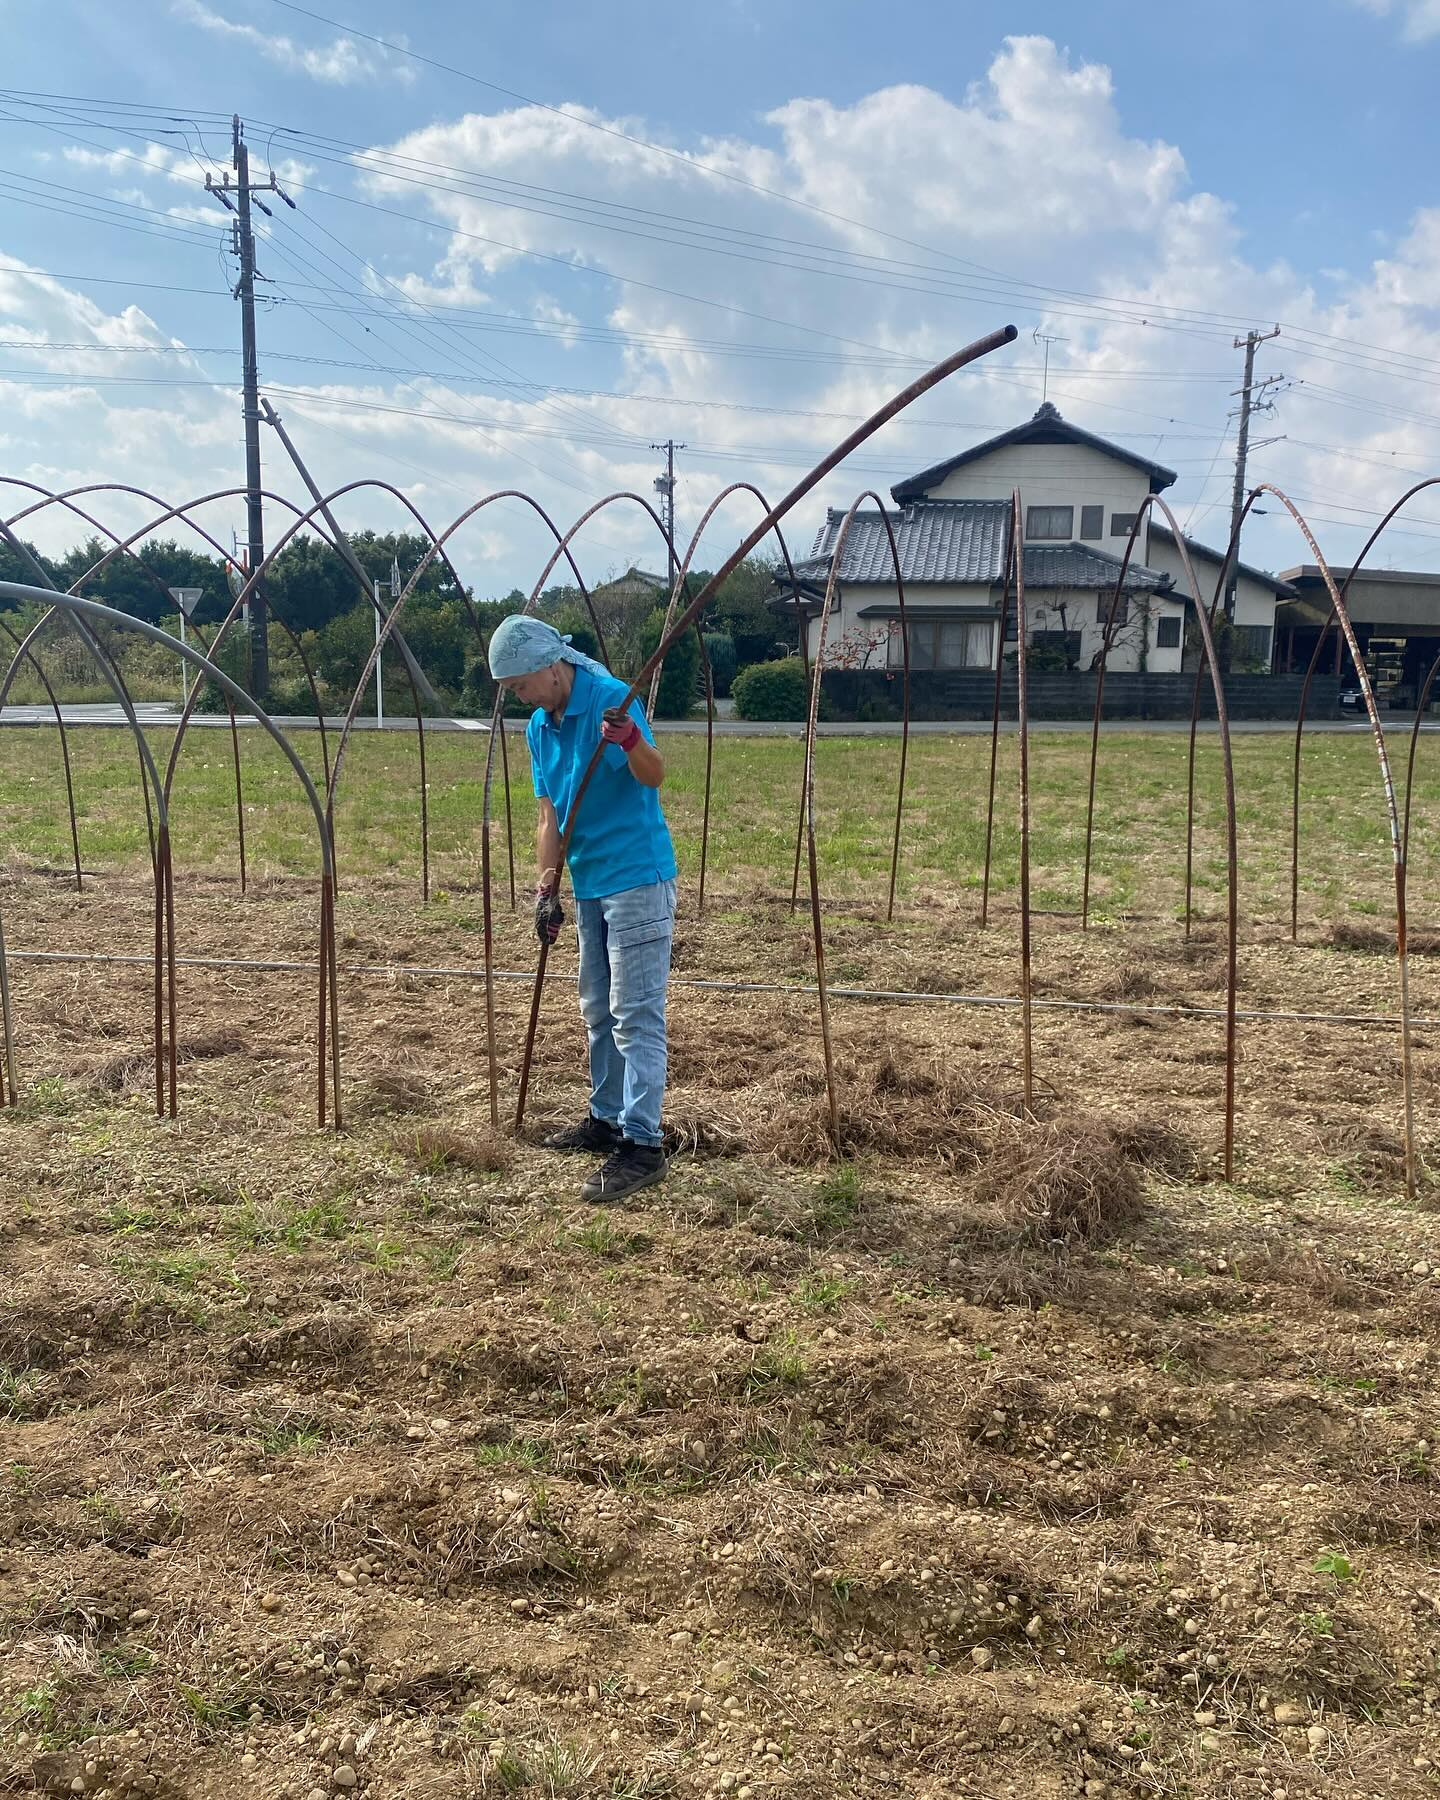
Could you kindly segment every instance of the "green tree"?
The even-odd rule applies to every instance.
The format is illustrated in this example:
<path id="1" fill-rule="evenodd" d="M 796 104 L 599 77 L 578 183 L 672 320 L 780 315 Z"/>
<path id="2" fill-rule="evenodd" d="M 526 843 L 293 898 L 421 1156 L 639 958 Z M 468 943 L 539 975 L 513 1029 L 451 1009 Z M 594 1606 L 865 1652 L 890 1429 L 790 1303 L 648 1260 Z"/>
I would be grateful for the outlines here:
<path id="1" fill-rule="evenodd" d="M 8 541 L 0 539 L 0 580 L 11 581 L 33 586 L 43 586 L 30 564 Z M 50 561 L 39 555 L 34 545 L 22 539 L 29 551 L 55 579 L 57 570 Z M 0 597 L 0 610 L 23 606 L 26 602 L 12 601 Z"/>
<path id="2" fill-rule="evenodd" d="M 720 698 L 729 695 L 732 682 L 737 672 L 738 662 L 735 643 L 726 633 L 705 632 L 704 637 L 707 654 L 709 658 L 715 695 Z"/>
<path id="3" fill-rule="evenodd" d="M 776 565 L 760 555 L 752 555 L 737 566 L 722 584 L 708 610 L 715 627 L 733 639 L 739 665 L 766 660 L 775 654 L 777 645 L 798 648 L 798 630 L 794 619 L 772 611 L 766 603 L 774 594 Z M 695 591 L 705 577 L 695 577 Z"/>
<path id="4" fill-rule="evenodd" d="M 699 683 L 700 648 L 694 629 L 688 629 L 668 653 L 663 667 L 655 709 L 656 717 L 683 718 L 689 715 L 696 702 Z M 665 627 L 665 608 L 657 608 L 650 614 L 640 633 L 640 659 L 642 666 L 660 645 Z M 649 695 L 642 690 L 642 700 Z"/>

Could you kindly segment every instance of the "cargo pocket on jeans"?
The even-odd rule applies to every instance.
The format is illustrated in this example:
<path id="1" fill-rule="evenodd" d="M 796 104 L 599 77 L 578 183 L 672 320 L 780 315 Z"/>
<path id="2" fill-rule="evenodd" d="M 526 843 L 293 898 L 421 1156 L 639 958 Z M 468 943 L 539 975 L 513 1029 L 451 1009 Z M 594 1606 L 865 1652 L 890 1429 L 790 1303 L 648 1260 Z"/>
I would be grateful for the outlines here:
<path id="1" fill-rule="evenodd" d="M 609 935 L 609 952 L 612 976 L 612 1011 L 659 998 L 664 993 L 669 973 L 674 919 L 667 913 L 654 919 L 611 929 Z"/>

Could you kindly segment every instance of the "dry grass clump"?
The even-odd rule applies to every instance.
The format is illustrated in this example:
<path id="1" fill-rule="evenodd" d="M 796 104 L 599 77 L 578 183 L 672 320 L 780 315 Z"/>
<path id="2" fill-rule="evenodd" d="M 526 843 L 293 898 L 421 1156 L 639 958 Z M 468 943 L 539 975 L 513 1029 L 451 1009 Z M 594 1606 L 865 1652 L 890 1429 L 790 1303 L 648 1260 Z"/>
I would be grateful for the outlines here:
<path id="1" fill-rule="evenodd" d="M 1097 998 L 1109 1001 L 1137 1002 L 1151 999 L 1165 992 L 1165 985 L 1143 961 L 1131 958 L 1117 971 L 1099 984 L 1096 991 Z"/>
<path id="2" fill-rule="evenodd" d="M 119 1053 L 98 1066 L 92 1077 L 93 1084 L 105 1091 L 118 1092 L 147 1084 L 153 1079 L 154 1069 L 153 1047 Z M 237 1031 L 222 1029 L 178 1037 L 176 1041 L 176 1058 L 180 1065 L 242 1053 L 250 1049 L 247 1042 Z"/>
<path id="3" fill-rule="evenodd" d="M 436 1109 L 436 1103 L 429 1085 L 416 1071 L 408 1069 L 387 1069 L 374 1074 L 365 1085 L 361 1102 L 355 1110 L 363 1116 L 403 1113 L 433 1113 Z"/>
<path id="4" fill-rule="evenodd" d="M 1190 1179 L 1201 1171 L 1201 1157 L 1196 1147 L 1186 1135 L 1166 1122 L 1158 1119 L 1134 1119 L 1121 1117 L 1108 1122 L 1107 1128 L 1116 1145 L 1127 1160 L 1137 1167 L 1178 1180 Z"/>
<path id="5" fill-rule="evenodd" d="M 1366 1122 L 1343 1127 L 1328 1136 L 1327 1145 L 1338 1153 L 1341 1166 L 1346 1176 L 1358 1186 L 1374 1192 L 1391 1192 L 1403 1189 L 1405 1182 L 1404 1140 L 1399 1133 Z M 1416 1151 L 1420 1166 L 1419 1186 L 1433 1200 L 1434 1171 L 1437 1167 L 1436 1143 L 1417 1139 Z"/>
<path id="6" fill-rule="evenodd" d="M 1026 1241 L 1036 1245 L 1066 1245 L 1102 1240 L 1141 1215 L 1145 1203 L 1138 1174 L 1111 1129 L 1062 1120 L 1026 1121 L 996 1114 L 987 1158 L 980 1175 L 979 1198 L 995 1207 Z"/>
<path id="7" fill-rule="evenodd" d="M 1347 920 L 1332 923 L 1328 936 L 1328 946 L 1338 949 L 1370 953 L 1394 952 L 1395 936 L 1393 931 Z"/>
<path id="8" fill-rule="evenodd" d="M 845 1156 L 874 1153 L 910 1160 L 936 1162 L 950 1169 L 974 1169 L 983 1157 L 988 1119 L 997 1111 L 998 1100 L 935 1052 L 914 1052 L 902 1062 L 886 1047 L 867 1057 L 850 1048 L 837 1055 L 835 1074 L 840 1125 L 839 1149 Z M 823 1068 L 813 1056 L 787 1082 L 788 1094 L 765 1108 L 765 1116 L 752 1136 L 752 1147 L 795 1166 L 830 1160 L 834 1152 Z M 786 1107 L 785 1098 L 809 1097 L 809 1105 Z"/>
<path id="9" fill-rule="evenodd" d="M 515 1152 L 511 1144 L 488 1133 L 470 1134 L 442 1124 L 418 1126 L 408 1131 L 397 1133 L 392 1141 L 396 1149 L 412 1160 L 423 1173 L 436 1174 L 457 1170 L 475 1173 L 507 1173 L 514 1167 Z"/>
<path id="10" fill-rule="evenodd" d="M 703 1112 L 682 1112 L 667 1119 L 664 1126 L 664 1146 L 668 1156 L 687 1155 L 698 1160 L 725 1158 L 743 1154 L 747 1147 L 746 1134 L 740 1121 L 708 1110 Z"/>

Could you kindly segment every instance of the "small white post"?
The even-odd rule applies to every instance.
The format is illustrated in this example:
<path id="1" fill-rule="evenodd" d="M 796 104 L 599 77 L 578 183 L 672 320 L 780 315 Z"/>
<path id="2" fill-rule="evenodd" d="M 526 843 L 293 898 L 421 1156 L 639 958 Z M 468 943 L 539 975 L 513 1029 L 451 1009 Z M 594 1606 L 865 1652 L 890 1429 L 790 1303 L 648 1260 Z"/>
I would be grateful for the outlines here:
<path id="1" fill-rule="evenodd" d="M 186 620 L 203 597 L 203 588 L 171 587 L 167 590 L 176 603 L 179 615 L 179 637 L 182 647 L 186 642 Z M 186 661 L 182 655 L 181 662 L 181 699 L 182 711 L 188 695 L 189 677 Z"/>
<path id="2" fill-rule="evenodd" d="M 375 671 L 376 693 L 376 729 L 384 729 L 383 682 L 383 654 L 376 658 Z M 382 617 L 379 602 L 379 579 L 372 576 L 375 641 L 377 648 L 380 643 L 382 627 Z"/>

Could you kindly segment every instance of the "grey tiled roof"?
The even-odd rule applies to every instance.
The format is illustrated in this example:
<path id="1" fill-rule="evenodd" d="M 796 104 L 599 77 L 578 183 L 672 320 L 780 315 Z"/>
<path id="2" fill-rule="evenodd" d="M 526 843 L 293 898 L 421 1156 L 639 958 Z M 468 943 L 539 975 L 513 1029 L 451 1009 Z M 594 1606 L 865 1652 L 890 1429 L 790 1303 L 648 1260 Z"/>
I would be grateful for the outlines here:
<path id="1" fill-rule="evenodd" d="M 904 581 L 991 582 L 1003 568 L 1010 521 L 1010 502 L 1003 500 L 926 503 L 889 514 Z M 846 537 L 840 579 L 851 581 L 892 581 L 895 568 L 881 515 L 872 510 L 856 512 Z M 831 509 L 817 536 L 809 561 L 797 567 L 797 574 L 810 574 L 817 564 L 825 575 L 845 514 Z"/>
<path id="2" fill-rule="evenodd" d="M 1082 543 L 1073 541 L 1067 544 L 1041 547 L 1029 544 L 1024 548 L 1026 587 L 1054 589 L 1113 589 L 1121 567 L 1121 559 Z M 1133 559 L 1126 573 L 1125 588 L 1131 592 L 1168 590 L 1173 583 L 1170 576 L 1139 565 Z"/>
<path id="3" fill-rule="evenodd" d="M 922 501 L 888 514 L 904 583 L 993 584 L 1003 580 L 1010 523 L 1010 502 L 1006 500 Z M 1081 542 L 1025 547 L 1026 583 L 1034 587 L 1096 589 L 1114 586 L 1120 560 Z M 893 583 L 894 565 L 881 513 L 871 510 L 856 512 L 845 540 L 839 576 L 841 583 Z M 811 557 L 794 565 L 799 577 L 824 584 L 844 514 L 832 508 L 817 536 Z M 1130 591 L 1152 591 L 1170 586 L 1170 577 L 1132 563 L 1125 583 Z"/>
<path id="4" fill-rule="evenodd" d="M 1177 473 L 1124 447 L 1086 431 L 1064 419 L 1052 403 L 1044 402 L 1031 419 L 1019 426 L 964 451 L 894 485 L 890 493 L 898 505 L 919 498 L 945 480 L 952 472 L 997 450 L 1015 445 L 1073 444 L 1090 447 L 1146 473 L 1152 493 L 1173 485 Z"/>

